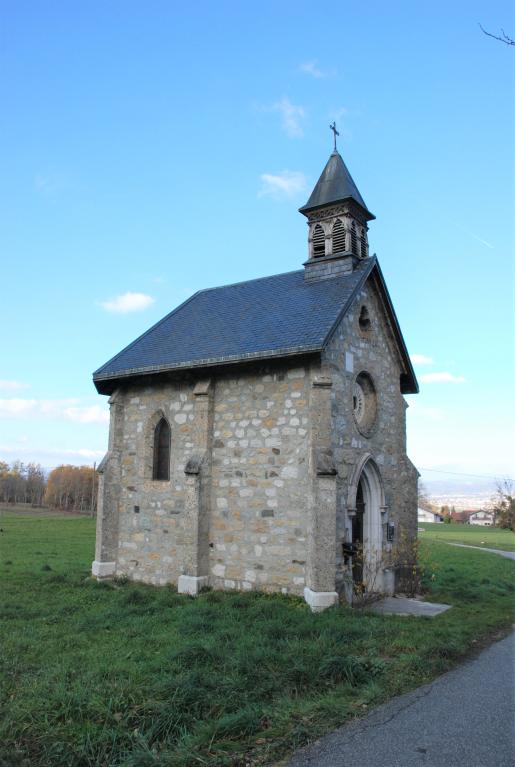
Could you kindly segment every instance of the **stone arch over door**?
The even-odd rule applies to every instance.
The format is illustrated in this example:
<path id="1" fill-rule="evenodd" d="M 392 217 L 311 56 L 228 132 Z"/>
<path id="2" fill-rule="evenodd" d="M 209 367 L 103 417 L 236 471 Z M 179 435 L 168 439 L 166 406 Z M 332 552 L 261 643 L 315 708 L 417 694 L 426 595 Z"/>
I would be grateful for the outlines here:
<path id="1" fill-rule="evenodd" d="M 362 546 L 362 565 L 360 569 L 353 568 L 354 578 L 361 577 L 363 585 L 366 591 L 376 592 L 391 591 L 388 580 L 385 576 L 384 545 L 384 524 L 386 513 L 385 497 L 382 477 L 377 464 L 370 453 L 365 453 L 355 466 L 349 483 L 347 503 L 348 529 L 348 534 L 351 541 L 353 535 L 361 537 L 360 545 Z"/>

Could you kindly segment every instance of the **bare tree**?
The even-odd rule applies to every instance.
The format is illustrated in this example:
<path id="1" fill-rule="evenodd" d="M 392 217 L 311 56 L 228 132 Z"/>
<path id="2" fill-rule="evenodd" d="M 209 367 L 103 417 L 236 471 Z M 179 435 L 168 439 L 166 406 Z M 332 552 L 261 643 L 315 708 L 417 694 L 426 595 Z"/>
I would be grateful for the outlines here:
<path id="1" fill-rule="evenodd" d="M 484 27 L 480 24 L 482 23 L 478 23 L 481 29 L 484 34 L 504 43 L 510 46 L 515 46 L 515 40 L 506 34 L 504 30 L 501 27 L 501 35 L 496 35 L 491 33 L 484 29 Z"/>
<path id="2" fill-rule="evenodd" d="M 431 499 L 428 491 L 423 482 L 419 480 L 418 485 L 418 507 L 427 511 L 435 511 L 436 509 Z"/>
<path id="3" fill-rule="evenodd" d="M 515 490 L 514 483 L 509 479 L 505 479 L 498 483 L 497 488 L 496 496 L 494 500 L 493 509 L 495 516 L 495 524 L 499 527 L 515 531 Z"/>
<path id="4" fill-rule="evenodd" d="M 46 487 L 46 479 L 44 471 L 40 464 L 30 463 L 25 467 L 26 473 L 26 478 L 25 501 L 33 506 L 40 506 L 42 505 Z"/>

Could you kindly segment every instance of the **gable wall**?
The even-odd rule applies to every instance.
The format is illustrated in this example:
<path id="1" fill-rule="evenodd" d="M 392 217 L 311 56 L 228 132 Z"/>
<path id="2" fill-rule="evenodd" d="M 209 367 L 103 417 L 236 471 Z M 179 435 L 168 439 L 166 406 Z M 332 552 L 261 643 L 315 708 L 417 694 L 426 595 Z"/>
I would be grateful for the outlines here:
<path id="1" fill-rule="evenodd" d="M 345 537 L 345 526 L 349 524 L 346 512 L 349 505 L 349 482 L 354 468 L 365 453 L 371 453 L 377 465 L 383 481 L 389 520 L 396 526 L 396 541 L 416 537 L 417 515 L 417 473 L 406 454 L 406 403 L 400 391 L 400 366 L 394 342 L 390 334 L 381 302 L 369 280 L 358 295 L 352 307 L 338 327 L 323 356 L 324 362 L 333 381 L 332 404 L 333 434 L 333 449 L 338 476 L 337 483 L 337 581 L 343 579 L 343 566 L 341 544 Z M 354 382 L 360 371 L 368 371 L 374 382 L 377 395 L 377 414 L 375 426 L 368 437 L 359 432 L 353 417 L 352 399 Z M 362 305 L 367 305 L 373 329 L 369 337 L 360 332 L 358 320 Z M 384 542 L 385 552 L 392 548 Z"/>

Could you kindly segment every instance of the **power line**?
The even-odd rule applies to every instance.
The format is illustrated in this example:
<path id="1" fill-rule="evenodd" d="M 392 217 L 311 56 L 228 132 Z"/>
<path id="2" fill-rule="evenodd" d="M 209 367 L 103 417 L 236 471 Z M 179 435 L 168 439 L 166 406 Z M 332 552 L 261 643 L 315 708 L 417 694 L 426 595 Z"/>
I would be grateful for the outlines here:
<path id="1" fill-rule="evenodd" d="M 423 467 L 418 467 L 421 471 L 425 471 L 456 476 L 462 476 L 487 479 L 500 480 L 507 480 L 513 482 L 515 482 L 514 478 L 502 474 L 494 475 L 487 475 L 470 473 L 456 472 L 431 468 Z M 74 466 L 92 468 L 96 468 L 96 461 L 94 461 L 92 467 L 88 464 L 60 464 L 56 466 L 43 466 L 42 468 L 46 471 L 51 471 L 54 469 L 70 465 Z"/>
<path id="2" fill-rule="evenodd" d="M 492 479 L 497 480 L 501 479 L 510 481 L 515 482 L 515 479 L 507 476 L 501 475 L 487 475 L 467 473 L 447 471 L 443 470 L 426 468 L 427 467 L 418 467 L 420 470 L 438 473 L 441 473 L 458 476 L 465 476 L 479 478 Z"/>

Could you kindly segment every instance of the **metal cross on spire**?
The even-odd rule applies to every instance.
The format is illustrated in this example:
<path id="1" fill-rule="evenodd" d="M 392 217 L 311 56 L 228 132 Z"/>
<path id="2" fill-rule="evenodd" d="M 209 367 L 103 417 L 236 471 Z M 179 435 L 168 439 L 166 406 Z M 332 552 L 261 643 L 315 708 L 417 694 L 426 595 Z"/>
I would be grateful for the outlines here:
<path id="1" fill-rule="evenodd" d="M 329 126 L 332 131 L 333 131 L 334 137 L 334 151 L 337 151 L 336 139 L 337 138 L 335 137 L 340 135 L 336 128 L 335 120 L 334 122 L 333 120 L 333 124 Z"/>

